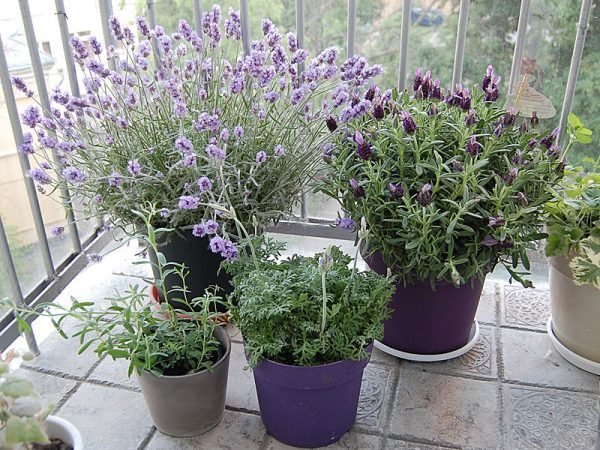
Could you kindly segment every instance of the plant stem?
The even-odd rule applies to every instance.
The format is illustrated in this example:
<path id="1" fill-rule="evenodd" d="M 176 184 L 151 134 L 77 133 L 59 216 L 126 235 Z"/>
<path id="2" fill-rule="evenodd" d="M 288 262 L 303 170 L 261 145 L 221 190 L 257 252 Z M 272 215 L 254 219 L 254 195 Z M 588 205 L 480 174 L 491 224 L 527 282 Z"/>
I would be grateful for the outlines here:
<path id="1" fill-rule="evenodd" d="M 321 336 L 324 333 L 326 324 L 327 299 L 326 284 L 326 273 L 324 270 L 321 274 L 322 292 L 322 298 L 323 296 L 322 305 L 322 311 L 321 332 Z"/>

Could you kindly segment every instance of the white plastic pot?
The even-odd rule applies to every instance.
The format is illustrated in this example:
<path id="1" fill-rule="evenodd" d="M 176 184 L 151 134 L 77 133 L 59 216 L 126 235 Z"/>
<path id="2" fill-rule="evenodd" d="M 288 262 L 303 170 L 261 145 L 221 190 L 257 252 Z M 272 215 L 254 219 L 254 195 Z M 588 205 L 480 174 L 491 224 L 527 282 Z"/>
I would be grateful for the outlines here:
<path id="1" fill-rule="evenodd" d="M 590 284 L 580 285 L 575 284 L 569 264 L 568 258 L 562 256 L 549 258 L 549 276 L 552 318 L 552 331 L 561 344 L 569 350 L 584 359 L 594 363 L 600 363 L 600 290 Z"/>
<path id="2" fill-rule="evenodd" d="M 70 422 L 62 418 L 51 415 L 46 419 L 46 430 L 49 438 L 57 438 L 70 445 L 76 450 L 83 450 L 84 448 L 83 440 L 77 428 Z"/>

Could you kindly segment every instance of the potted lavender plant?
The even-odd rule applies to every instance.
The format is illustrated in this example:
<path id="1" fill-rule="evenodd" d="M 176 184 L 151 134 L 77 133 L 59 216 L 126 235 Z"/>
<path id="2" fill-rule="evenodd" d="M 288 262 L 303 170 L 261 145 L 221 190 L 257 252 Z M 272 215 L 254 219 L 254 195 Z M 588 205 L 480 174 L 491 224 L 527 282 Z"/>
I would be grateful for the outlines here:
<path id="1" fill-rule="evenodd" d="M 472 90 L 458 86 L 455 90 L 443 92 L 439 80 L 432 81 L 430 74 L 417 70 L 413 94 L 386 91 L 382 93 L 373 85 L 364 96 L 370 107 L 356 117 L 345 115 L 328 117 L 332 140 L 325 155 L 330 170 L 319 189 L 338 200 L 348 216 L 356 221 L 364 217 L 371 233 L 362 253 L 372 270 L 382 273 L 389 267 L 400 279 L 391 305 L 394 313 L 386 323 L 381 348 L 400 357 L 428 360 L 445 359 L 475 340 L 476 328 L 474 319 L 485 276 L 501 263 L 514 279 L 528 287 L 532 285 L 524 276 L 529 267 L 527 252 L 542 237 L 543 207 L 550 197 L 547 187 L 555 185 L 561 176 L 563 165 L 559 159 L 561 151 L 555 142 L 556 132 L 540 134 L 536 115 L 526 121 L 518 119 L 516 109 L 505 110 L 496 104 L 500 80 L 489 66 L 481 86 Z"/>
<path id="2" fill-rule="evenodd" d="M 290 32 L 285 39 L 268 19 L 262 22 L 263 38 L 252 43 L 250 53 L 242 57 L 240 14 L 232 9 L 222 27 L 220 8 L 216 5 L 203 16 L 201 37 L 182 19 L 177 32 L 168 35 L 160 25 L 151 29 L 145 19 L 137 18 L 137 34 L 114 17 L 110 18 L 110 27 L 118 45 L 106 48 L 93 36 L 88 47 L 76 37 L 71 38 L 72 53 L 83 74 L 86 93 L 78 98 L 57 88 L 52 93 L 52 110 L 43 112 L 36 106 L 27 107 L 21 118 L 28 129 L 18 150 L 32 156 L 39 164 L 28 173 L 41 191 L 54 191 L 57 187 L 66 186 L 82 201 L 85 217 L 107 217 L 118 225 L 140 224 L 133 211 L 148 202 L 156 204 L 161 213 L 153 219 L 153 226 L 173 229 L 161 250 L 169 261 L 184 263 L 194 274 L 189 280 L 192 296 L 202 295 L 206 286 L 217 285 L 229 291 L 227 274 L 217 272 L 220 262 L 231 257 L 235 250 L 231 242 L 225 243 L 222 237 L 236 234 L 235 227 L 206 205 L 207 196 L 235 209 L 241 221 L 249 226 L 255 217 L 258 229 L 288 213 L 318 162 L 317 154 L 325 126 L 319 101 L 338 84 L 340 76 L 350 81 L 357 77 L 366 80 L 380 73 L 380 67 L 346 65 L 340 70 L 337 65 L 338 50 L 330 47 L 308 62 L 308 52 L 298 47 L 296 37 Z M 13 78 L 14 85 L 28 94 L 33 94 L 21 80 Z M 307 69 L 299 75 L 295 65 L 306 62 Z M 106 59 L 116 66 L 116 71 L 105 64 Z M 335 110 L 335 102 L 328 102 L 328 109 Z"/>

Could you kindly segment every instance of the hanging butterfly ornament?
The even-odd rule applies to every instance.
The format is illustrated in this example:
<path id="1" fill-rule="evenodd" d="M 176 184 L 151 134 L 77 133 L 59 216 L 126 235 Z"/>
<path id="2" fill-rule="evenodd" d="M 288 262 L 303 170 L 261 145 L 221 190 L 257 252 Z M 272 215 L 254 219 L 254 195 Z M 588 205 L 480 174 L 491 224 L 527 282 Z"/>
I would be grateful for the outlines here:
<path id="1" fill-rule="evenodd" d="M 507 107 L 513 107 L 518 111 L 521 116 L 528 117 L 532 117 L 532 113 L 536 112 L 538 119 L 545 119 L 556 116 L 556 110 L 550 99 L 539 92 L 529 85 L 529 74 L 524 74 L 522 80 L 515 88 L 516 93 L 509 94 L 507 100 Z"/>

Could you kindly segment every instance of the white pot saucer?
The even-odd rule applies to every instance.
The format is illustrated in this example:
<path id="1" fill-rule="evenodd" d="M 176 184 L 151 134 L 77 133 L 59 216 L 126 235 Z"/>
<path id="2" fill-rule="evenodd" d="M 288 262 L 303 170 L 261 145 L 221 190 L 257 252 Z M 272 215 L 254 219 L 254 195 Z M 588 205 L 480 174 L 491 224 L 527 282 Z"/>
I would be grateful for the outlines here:
<path id="1" fill-rule="evenodd" d="M 550 317 L 547 323 L 547 332 L 555 348 L 559 354 L 572 364 L 581 369 L 600 376 L 600 363 L 587 359 L 581 356 L 569 349 L 561 343 L 553 331 L 552 318 Z"/>
<path id="2" fill-rule="evenodd" d="M 448 360 L 463 355 L 473 348 L 479 339 L 480 329 L 476 319 L 473 323 L 469 340 L 465 346 L 450 352 L 439 354 L 418 354 L 410 353 L 395 349 L 386 345 L 379 341 L 374 342 L 375 347 L 388 354 L 406 360 L 418 362 L 435 362 Z"/>

